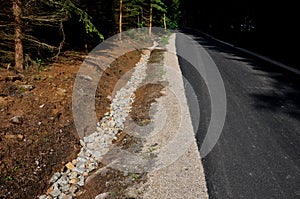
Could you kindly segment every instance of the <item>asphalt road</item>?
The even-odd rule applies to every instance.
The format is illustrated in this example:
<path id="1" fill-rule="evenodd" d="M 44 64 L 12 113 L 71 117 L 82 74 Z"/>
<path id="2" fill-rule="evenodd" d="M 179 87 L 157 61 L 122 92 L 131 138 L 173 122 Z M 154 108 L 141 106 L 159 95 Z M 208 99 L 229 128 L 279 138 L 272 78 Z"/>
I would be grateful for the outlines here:
<path id="1" fill-rule="evenodd" d="M 261 199 L 276 198 L 300 198 L 300 76 L 286 71 L 275 66 L 210 39 L 199 33 L 191 32 L 185 32 L 196 40 L 209 54 L 218 68 L 224 83 L 226 93 L 227 105 L 226 119 L 221 136 L 211 152 L 202 159 L 206 177 L 210 198 L 214 199 L 237 198 Z M 201 147 L 211 116 L 211 101 L 209 91 L 197 69 L 180 56 L 179 58 L 180 66 L 184 76 L 192 86 L 197 95 L 200 108 L 200 121 L 193 120 L 193 126 L 200 125 L 196 135 L 199 149 Z M 197 48 L 185 47 L 190 40 L 182 35 L 178 35 L 176 43 L 177 51 L 200 60 L 204 58 Z M 192 118 L 194 109 L 190 106 Z"/>

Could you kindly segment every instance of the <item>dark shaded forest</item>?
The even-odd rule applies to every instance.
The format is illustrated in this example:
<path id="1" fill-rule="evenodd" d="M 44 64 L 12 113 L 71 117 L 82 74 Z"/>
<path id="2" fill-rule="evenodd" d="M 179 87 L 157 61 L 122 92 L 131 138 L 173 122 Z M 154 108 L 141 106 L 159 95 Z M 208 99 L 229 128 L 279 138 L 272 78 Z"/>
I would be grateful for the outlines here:
<path id="1" fill-rule="evenodd" d="M 217 0 L 204 1 L 186 0 L 183 3 L 183 21 L 182 25 L 199 29 L 218 38 L 234 44 L 235 45 L 249 49 L 278 61 L 288 64 L 295 67 L 299 67 L 297 56 L 297 45 L 299 42 L 299 31 L 297 27 L 300 15 L 295 2 L 290 0 L 282 2 L 283 1 L 269 1 L 247 0 L 240 1 L 236 0 L 223 1 Z"/>
<path id="2" fill-rule="evenodd" d="M 15 69 L 20 71 L 37 64 L 41 62 L 50 61 L 64 50 L 71 50 L 88 52 L 105 39 L 119 32 L 125 31 L 134 28 L 158 26 L 173 29 L 178 28 L 179 23 L 179 0 L 109 0 L 13 0 L 9 1 L 5 0 L 1 0 L 0 9 L 0 61 L 1 65 L 8 68 L 15 65 Z"/>
<path id="3" fill-rule="evenodd" d="M 200 30 L 238 46 L 246 48 L 284 63 L 297 67 L 297 56 L 295 48 L 298 38 L 297 26 L 299 15 L 296 11 L 296 2 L 261 2 L 256 0 L 252 1 L 248 0 L 242 1 L 233 0 L 227 1 L 213 0 L 209 1 L 191 0 L 65 0 L 1 0 L 0 7 L 0 62 L 2 67 L 15 66 L 21 70 L 43 62 L 51 61 L 63 51 L 68 50 L 83 51 L 87 52 L 105 39 L 119 32 L 125 31 L 133 28 L 150 27 L 154 26 L 175 29 L 189 27 Z"/>

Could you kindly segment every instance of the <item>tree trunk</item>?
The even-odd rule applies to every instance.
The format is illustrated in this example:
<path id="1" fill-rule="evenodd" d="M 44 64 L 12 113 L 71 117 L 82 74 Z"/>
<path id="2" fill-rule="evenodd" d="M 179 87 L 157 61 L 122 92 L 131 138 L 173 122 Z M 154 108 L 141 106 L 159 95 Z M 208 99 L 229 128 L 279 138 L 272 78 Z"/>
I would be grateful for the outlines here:
<path id="1" fill-rule="evenodd" d="M 88 53 L 89 52 L 88 43 L 88 33 L 85 29 L 84 34 L 84 49 L 85 53 Z"/>
<path id="2" fill-rule="evenodd" d="M 153 11 L 152 5 L 152 1 L 150 0 L 150 11 L 149 24 L 149 35 L 151 35 L 152 31 L 152 9 Z"/>
<path id="3" fill-rule="evenodd" d="M 166 26 L 166 14 L 164 12 L 164 19 L 163 17 L 164 25 L 164 29 L 166 32 L 167 27 Z"/>
<path id="4" fill-rule="evenodd" d="M 121 36 L 122 30 L 122 4 L 123 4 L 122 0 L 120 0 L 120 4 L 119 19 L 119 38 L 121 41 L 122 38 L 122 34 Z"/>
<path id="5" fill-rule="evenodd" d="M 141 8 L 141 27 L 145 26 L 144 25 L 144 17 L 143 8 Z"/>
<path id="6" fill-rule="evenodd" d="M 24 56 L 23 52 L 22 35 L 22 24 L 21 17 L 22 11 L 21 4 L 21 0 L 13 0 L 13 12 L 15 19 L 15 69 L 19 71 L 22 71 L 24 68 Z"/>

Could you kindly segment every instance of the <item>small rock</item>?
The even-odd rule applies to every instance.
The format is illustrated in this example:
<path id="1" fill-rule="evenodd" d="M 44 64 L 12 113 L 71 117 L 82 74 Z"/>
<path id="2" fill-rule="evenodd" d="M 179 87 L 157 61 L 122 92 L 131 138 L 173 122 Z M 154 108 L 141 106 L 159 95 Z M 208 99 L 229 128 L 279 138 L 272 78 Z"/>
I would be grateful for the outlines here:
<path id="1" fill-rule="evenodd" d="M 77 159 L 73 159 L 72 162 L 73 165 L 76 165 L 78 161 Z"/>
<path id="2" fill-rule="evenodd" d="M 71 195 L 67 195 L 63 193 L 57 198 L 60 199 L 72 199 L 72 196 Z"/>
<path id="3" fill-rule="evenodd" d="M 69 182 L 70 184 L 74 184 L 78 183 L 80 179 L 78 178 L 73 178 L 75 179 L 71 179 Z"/>
<path id="4" fill-rule="evenodd" d="M 63 185 L 61 188 L 62 191 L 64 192 L 68 192 L 70 188 L 70 184 L 65 184 L 67 185 Z"/>
<path id="5" fill-rule="evenodd" d="M 90 154 L 97 160 L 101 160 L 102 158 L 102 153 L 99 151 L 94 151 Z"/>
<path id="6" fill-rule="evenodd" d="M 80 186 L 84 186 L 84 176 L 81 176 L 78 182 L 76 183 Z"/>
<path id="7" fill-rule="evenodd" d="M 62 95 L 62 96 L 66 94 L 66 90 L 61 88 L 57 88 L 57 94 Z"/>
<path id="8" fill-rule="evenodd" d="M 83 147 L 85 147 L 85 142 L 82 140 L 80 140 L 80 145 Z"/>
<path id="9" fill-rule="evenodd" d="M 67 168 L 68 169 L 72 171 L 74 170 L 75 166 L 70 162 L 65 165 Z"/>
<path id="10" fill-rule="evenodd" d="M 19 88 L 27 91 L 30 91 L 34 89 L 34 86 L 30 85 L 19 85 Z"/>
<path id="11" fill-rule="evenodd" d="M 78 161 L 76 165 L 76 168 L 80 169 L 84 169 L 85 167 L 85 162 Z"/>
<path id="12" fill-rule="evenodd" d="M 38 197 L 40 198 L 38 199 L 52 199 L 51 196 L 44 195 L 42 195 Z"/>
<path id="13" fill-rule="evenodd" d="M 58 198 L 60 199 L 72 199 L 72 196 L 70 195 L 64 195 L 61 197 Z"/>
<path id="14" fill-rule="evenodd" d="M 58 188 L 57 186 L 54 186 L 53 190 L 50 194 L 51 196 L 56 197 L 60 195 L 61 193 L 61 192 Z"/>
<path id="15" fill-rule="evenodd" d="M 69 181 L 66 175 L 64 173 L 64 175 L 60 177 L 57 181 L 57 183 L 61 186 L 68 184 L 68 180 Z"/>
<path id="16" fill-rule="evenodd" d="M 73 194 L 77 191 L 78 187 L 75 185 L 71 185 L 69 192 L 72 194 Z"/>
<path id="17" fill-rule="evenodd" d="M 77 178 L 78 173 L 74 171 L 72 173 L 71 171 L 70 178 L 71 179 Z"/>
<path id="18" fill-rule="evenodd" d="M 81 196 L 84 192 L 85 191 L 79 190 L 75 193 L 77 194 L 73 197 L 77 198 Z"/>
<path id="19" fill-rule="evenodd" d="M 4 138 L 9 139 L 16 139 L 23 140 L 24 136 L 21 134 L 14 135 L 8 134 L 4 136 Z"/>
<path id="20" fill-rule="evenodd" d="M 96 196 L 95 199 L 104 199 L 108 198 L 110 194 L 107 192 L 106 193 L 102 193 Z"/>
<path id="21" fill-rule="evenodd" d="M 75 167 L 74 171 L 78 172 L 78 173 L 82 174 L 86 171 L 85 170 L 84 168 L 77 168 Z"/>
<path id="22" fill-rule="evenodd" d="M 49 195 L 54 189 L 54 187 L 52 185 L 49 189 L 48 187 L 46 194 Z"/>
<path id="23" fill-rule="evenodd" d="M 23 122 L 23 118 L 20 116 L 15 116 L 11 118 L 10 121 L 11 123 L 16 124 L 22 124 Z"/>
<path id="24" fill-rule="evenodd" d="M 57 173 L 54 173 L 50 180 L 50 183 L 53 183 L 57 181 L 61 175 L 59 172 L 55 172 Z"/>
<path id="25" fill-rule="evenodd" d="M 67 169 L 67 172 L 66 170 L 64 174 L 69 176 L 71 174 L 71 170 Z"/>
<path id="26" fill-rule="evenodd" d="M 87 168 L 89 172 L 93 171 L 94 170 L 98 167 L 98 164 L 95 162 L 90 162 L 89 164 L 88 162 Z"/>
<path id="27" fill-rule="evenodd" d="M 87 158 L 83 156 L 78 156 L 76 160 L 78 161 L 76 162 L 81 162 L 85 163 L 87 160 Z"/>

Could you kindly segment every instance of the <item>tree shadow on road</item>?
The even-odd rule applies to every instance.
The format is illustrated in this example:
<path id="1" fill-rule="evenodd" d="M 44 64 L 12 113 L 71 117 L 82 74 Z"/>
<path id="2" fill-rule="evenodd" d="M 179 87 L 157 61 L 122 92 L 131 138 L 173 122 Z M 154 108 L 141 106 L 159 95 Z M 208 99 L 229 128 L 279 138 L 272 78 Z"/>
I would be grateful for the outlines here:
<path id="1" fill-rule="evenodd" d="M 252 69 L 251 74 L 258 76 L 263 79 L 268 79 L 268 82 L 271 82 L 271 85 L 269 85 L 269 89 L 261 92 L 261 88 L 254 89 L 249 95 L 254 101 L 253 107 L 259 110 L 263 109 L 269 111 L 276 113 L 280 112 L 285 114 L 299 121 L 300 121 L 300 77 L 296 74 L 280 67 L 262 60 L 231 47 L 208 38 L 200 33 L 201 37 L 193 36 L 195 35 L 199 35 L 199 33 L 195 34 L 192 32 L 184 32 L 191 35 L 192 34 L 194 39 L 207 50 L 209 54 L 213 57 L 213 54 L 210 53 L 210 50 L 228 54 L 227 59 L 239 62 L 243 62 Z"/>

